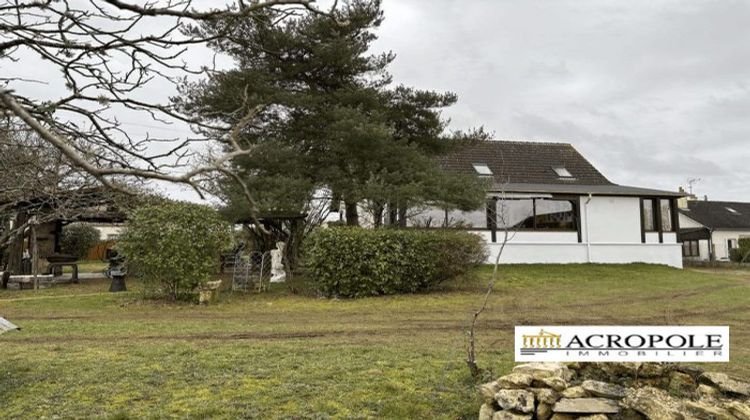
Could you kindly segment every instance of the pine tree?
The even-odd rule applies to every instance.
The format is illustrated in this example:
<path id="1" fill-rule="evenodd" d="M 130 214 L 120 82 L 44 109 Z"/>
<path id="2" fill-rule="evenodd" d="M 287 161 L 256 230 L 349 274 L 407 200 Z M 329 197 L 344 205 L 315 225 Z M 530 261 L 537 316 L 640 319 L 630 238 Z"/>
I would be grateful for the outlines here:
<path id="1" fill-rule="evenodd" d="M 468 138 L 486 136 L 479 130 L 477 135 L 445 134 L 449 122 L 441 117 L 440 110 L 456 103 L 456 94 L 422 91 L 403 86 L 390 88 L 391 78 L 386 68 L 395 58 L 392 53 L 372 54 L 368 52 L 376 38 L 375 31 L 384 20 L 379 1 L 351 1 L 340 7 L 333 18 L 314 14 L 290 17 L 271 10 L 262 18 L 248 19 L 237 25 L 192 28 L 203 35 L 224 34 L 230 26 L 234 31 L 211 46 L 218 52 L 231 56 L 238 66 L 234 69 L 212 73 L 208 79 L 199 83 L 186 83 L 176 103 L 202 120 L 234 125 L 252 108 L 262 109 L 256 121 L 241 132 L 241 141 L 253 146 L 253 155 L 236 159 L 234 163 L 259 198 L 261 208 L 267 211 L 302 212 L 315 191 L 325 188 L 344 201 L 348 224 L 359 224 L 358 204 L 367 203 L 374 211 L 376 224 L 383 225 L 385 212 L 401 215 L 387 219 L 405 225 L 406 208 L 433 200 L 454 208 L 477 208 L 482 201 L 482 192 L 473 178 L 461 179 L 463 195 L 450 185 L 457 180 L 439 171 L 435 158 Z M 217 182 L 217 190 L 231 206 L 240 203 L 239 192 L 229 179 Z"/>

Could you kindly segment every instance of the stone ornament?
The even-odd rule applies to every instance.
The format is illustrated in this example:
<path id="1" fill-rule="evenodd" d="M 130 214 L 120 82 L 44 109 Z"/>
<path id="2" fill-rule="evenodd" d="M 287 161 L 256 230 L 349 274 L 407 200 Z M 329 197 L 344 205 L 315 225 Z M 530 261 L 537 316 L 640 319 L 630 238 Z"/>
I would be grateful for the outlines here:
<path id="1" fill-rule="evenodd" d="M 271 276 L 270 283 L 280 283 L 285 282 L 286 278 L 286 272 L 283 263 L 283 258 L 285 245 L 284 242 L 276 242 L 277 249 L 270 251 L 272 260 L 271 265 Z"/>

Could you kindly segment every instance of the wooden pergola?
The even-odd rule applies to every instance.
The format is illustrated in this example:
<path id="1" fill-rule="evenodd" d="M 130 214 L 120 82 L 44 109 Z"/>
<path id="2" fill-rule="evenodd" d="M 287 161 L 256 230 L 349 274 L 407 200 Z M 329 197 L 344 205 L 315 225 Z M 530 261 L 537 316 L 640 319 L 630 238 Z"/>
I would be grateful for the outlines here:
<path id="1" fill-rule="evenodd" d="M 127 218 L 125 213 L 113 207 L 111 195 L 99 189 L 70 192 L 81 197 L 80 201 L 66 202 L 67 207 L 63 213 L 55 207 L 56 200 L 54 196 L 48 196 L 33 198 L 15 203 L 14 209 L 15 215 L 12 226 L 27 226 L 21 235 L 17 235 L 8 248 L 6 271 L 15 274 L 30 274 L 24 272 L 39 273 L 39 260 L 61 252 L 60 240 L 64 225 L 77 222 L 108 223 L 123 223 Z M 31 258 L 31 265 L 30 270 L 24 270 L 23 263 L 25 249 Z M 60 201 L 64 200 L 64 193 L 60 193 Z"/>

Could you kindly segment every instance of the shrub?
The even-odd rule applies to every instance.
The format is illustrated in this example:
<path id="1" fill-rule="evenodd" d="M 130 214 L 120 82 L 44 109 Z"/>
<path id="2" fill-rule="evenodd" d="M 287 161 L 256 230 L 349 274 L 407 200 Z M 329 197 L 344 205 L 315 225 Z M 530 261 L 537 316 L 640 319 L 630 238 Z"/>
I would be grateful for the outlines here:
<path id="1" fill-rule="evenodd" d="M 487 250 L 483 240 L 477 235 L 466 232 L 447 230 L 438 230 L 434 231 L 424 232 L 433 235 L 436 247 L 435 254 L 435 262 L 437 266 L 437 274 L 440 282 L 456 277 L 465 273 L 471 268 L 485 263 L 488 257 Z"/>
<path id="2" fill-rule="evenodd" d="M 84 258 L 93 247 L 99 242 L 100 234 L 97 229 L 88 224 L 76 223 L 67 226 L 63 229 L 60 240 L 61 251 L 66 254 L 73 255 L 79 259 Z"/>
<path id="3" fill-rule="evenodd" d="M 314 231 L 305 242 L 305 260 L 311 282 L 316 285 L 317 290 L 326 296 L 355 297 L 415 292 L 425 290 L 443 281 L 465 272 L 471 267 L 483 263 L 487 255 L 482 240 L 477 236 L 466 232 L 442 230 L 401 230 L 383 229 L 373 230 L 358 228 L 331 228 Z"/>
<path id="4" fill-rule="evenodd" d="M 740 238 L 738 241 L 738 247 L 736 248 L 730 249 L 729 257 L 731 261 L 739 263 L 742 262 L 743 258 L 750 252 L 750 238 Z M 746 262 L 750 262 L 750 261 L 743 261 Z M 750 260 L 750 258 L 747 259 Z"/>
<path id="5" fill-rule="evenodd" d="M 118 243 L 118 248 L 125 256 L 128 269 L 142 277 L 147 286 L 159 296 L 164 296 L 174 299 L 192 298 L 196 287 L 208 281 L 219 269 L 220 256 L 226 247 L 231 245 L 231 235 L 229 226 L 216 211 L 206 206 L 196 204 L 176 202 L 145 206 L 137 210 L 131 215 L 125 230 Z"/>

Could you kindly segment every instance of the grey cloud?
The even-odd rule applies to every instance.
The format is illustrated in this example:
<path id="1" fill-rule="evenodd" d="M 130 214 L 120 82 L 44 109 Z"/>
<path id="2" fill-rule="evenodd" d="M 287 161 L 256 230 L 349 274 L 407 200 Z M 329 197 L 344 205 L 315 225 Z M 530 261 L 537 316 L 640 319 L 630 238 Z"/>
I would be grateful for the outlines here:
<path id="1" fill-rule="evenodd" d="M 424 88 L 455 91 L 461 103 L 446 113 L 460 129 L 478 124 L 496 132 L 498 138 L 570 141 L 614 181 L 651 187 L 675 189 L 692 176 L 704 178 L 695 190 L 718 199 L 750 200 L 750 189 L 739 177 L 748 176 L 750 116 L 750 31 L 746 30 L 750 15 L 750 3 L 707 1 L 686 2 L 674 0 L 654 2 L 589 1 L 471 1 L 385 0 L 386 19 L 378 46 L 398 53 L 393 72 L 396 80 Z"/>
<path id="2" fill-rule="evenodd" d="M 720 199 L 749 201 L 750 117 L 750 2 L 735 1 L 691 1 L 671 0 L 635 2 L 594 0 L 384 0 L 385 19 L 375 50 L 391 50 L 398 55 L 391 69 L 396 82 L 427 89 L 457 92 L 461 102 L 444 114 L 452 119 L 454 129 L 483 125 L 499 138 L 568 141 L 579 149 L 613 181 L 647 187 L 675 189 L 689 177 L 703 177 L 695 191 Z M 22 67 L 2 70 L 45 80 L 59 79 L 58 73 L 49 73 L 35 61 Z M 124 114 L 133 132 L 143 132 L 155 123 L 142 114 Z M 185 58 L 194 63 L 209 63 L 212 55 L 204 49 L 192 49 Z M 22 88 L 48 95 L 57 86 L 27 85 Z M 150 90 L 167 96 L 175 93 L 167 82 Z"/>

